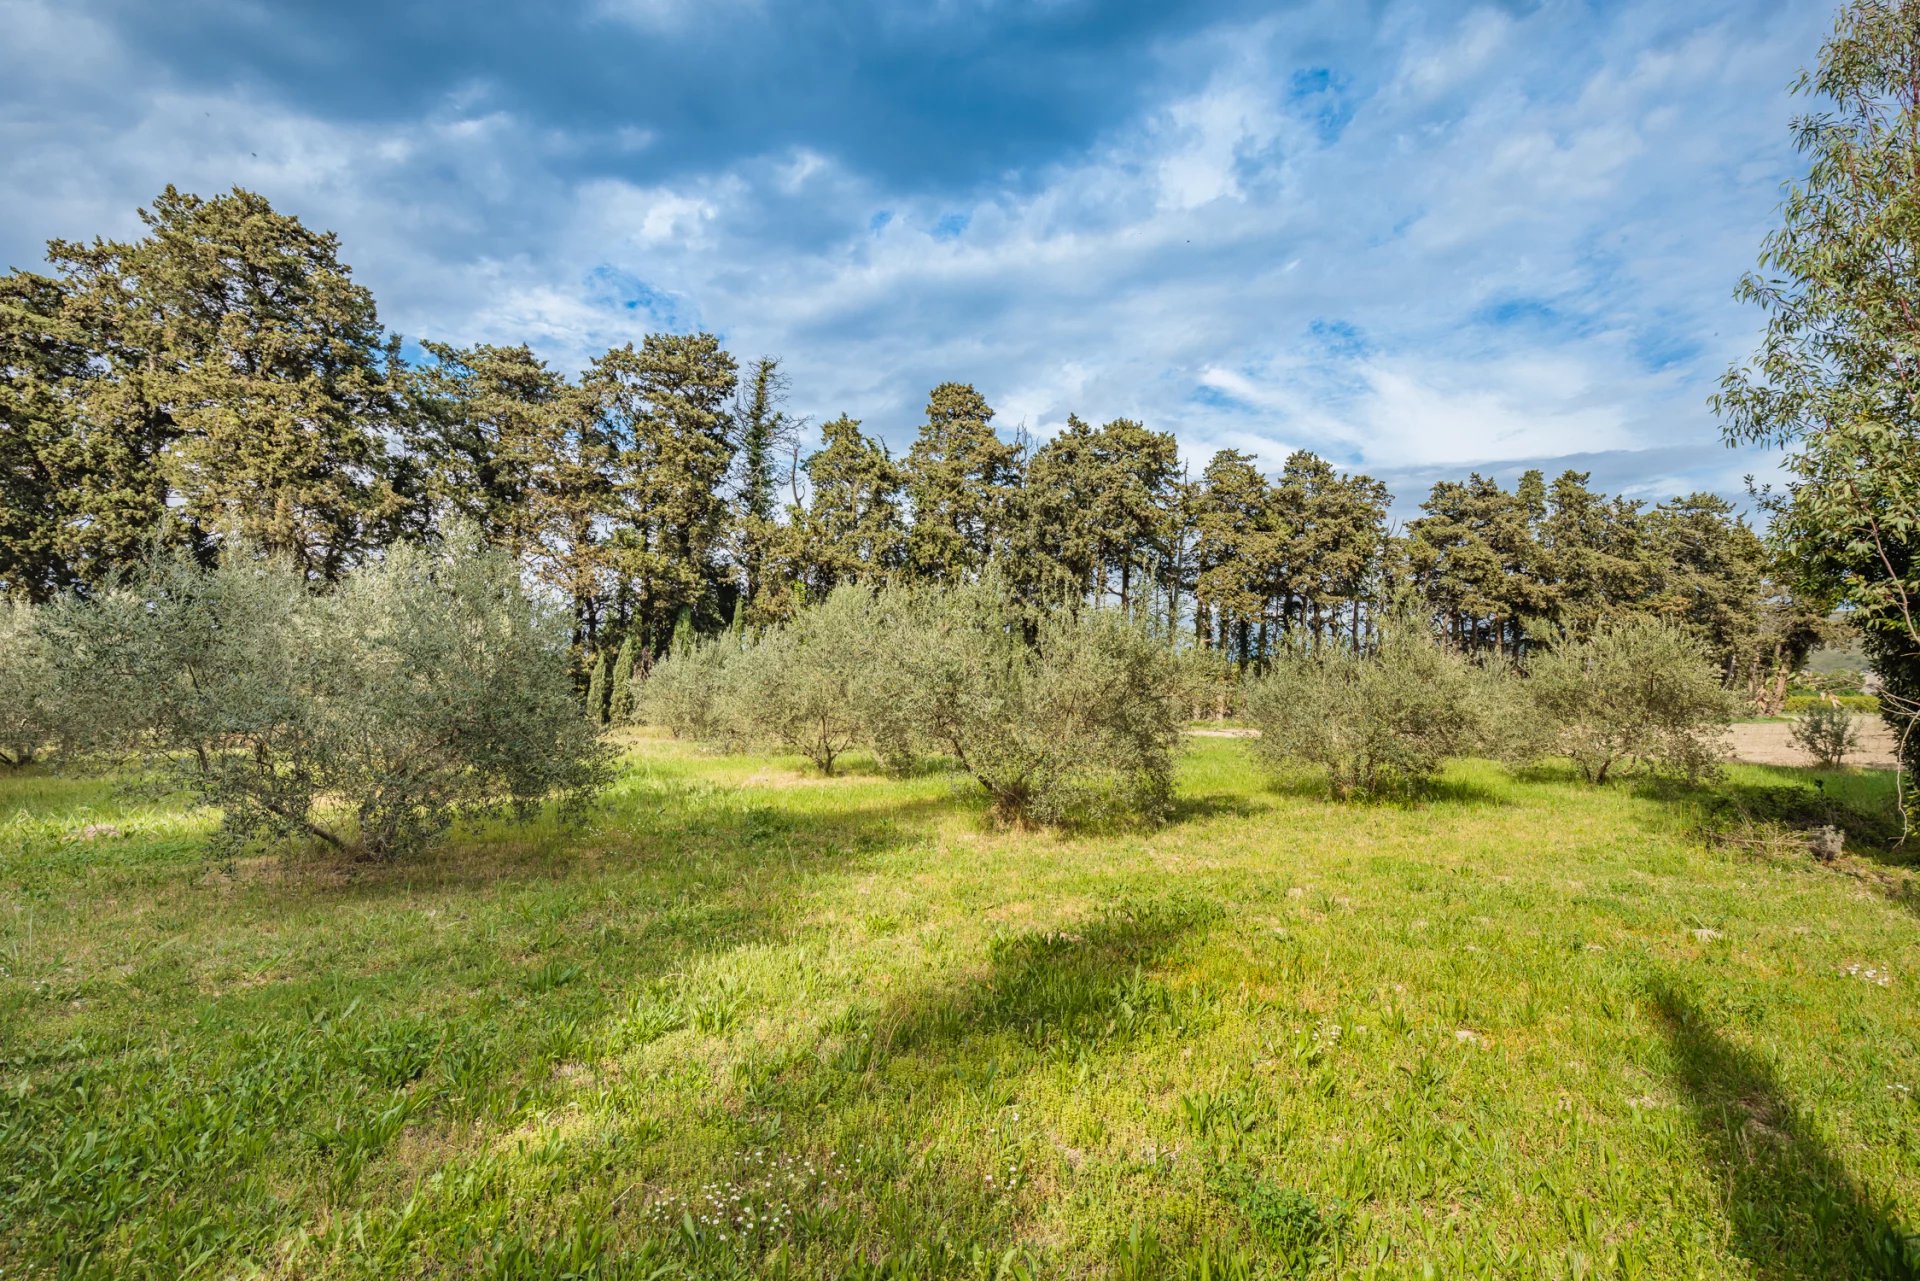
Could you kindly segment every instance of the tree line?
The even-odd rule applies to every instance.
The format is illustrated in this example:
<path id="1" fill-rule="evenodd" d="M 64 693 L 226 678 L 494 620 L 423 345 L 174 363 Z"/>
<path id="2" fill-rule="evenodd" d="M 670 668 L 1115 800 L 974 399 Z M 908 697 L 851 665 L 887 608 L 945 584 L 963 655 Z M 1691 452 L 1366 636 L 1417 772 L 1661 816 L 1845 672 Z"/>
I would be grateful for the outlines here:
<path id="1" fill-rule="evenodd" d="M 571 378 L 522 346 L 422 344 L 411 361 L 341 257 L 339 243 L 244 189 L 206 200 L 169 187 L 141 216 L 146 234 L 132 241 L 51 242 L 47 270 L 0 276 L 0 594 L 31 602 L 96 592 L 162 542 L 212 562 L 221 543 L 236 539 L 324 586 L 397 544 L 466 521 L 567 609 L 580 680 L 599 674 L 604 692 L 665 651 L 676 628 L 777 623 L 844 583 L 959 585 L 989 570 L 1027 601 L 1111 604 L 1247 669 L 1294 643 L 1369 645 L 1388 607 L 1418 601 L 1462 650 L 1509 656 L 1623 616 L 1650 615 L 1676 621 L 1709 648 L 1725 682 L 1773 708 L 1822 622 L 1780 585 L 1763 542 L 1722 498 L 1700 493 L 1651 504 L 1595 491 L 1585 473 L 1525 474 L 1511 490 L 1481 475 L 1435 484 L 1417 518 L 1396 526 L 1385 485 L 1302 450 L 1269 477 L 1249 453 L 1224 449 L 1191 475 L 1171 435 L 1125 417 L 1097 426 L 1076 417 L 1045 442 L 998 430 L 988 399 L 965 382 L 934 387 L 912 444 L 901 455 L 845 414 L 821 425 L 818 447 L 804 450 L 777 358 L 736 359 L 712 333 L 650 334 L 597 356 Z M 609 682 L 599 656 L 629 655 Z"/>

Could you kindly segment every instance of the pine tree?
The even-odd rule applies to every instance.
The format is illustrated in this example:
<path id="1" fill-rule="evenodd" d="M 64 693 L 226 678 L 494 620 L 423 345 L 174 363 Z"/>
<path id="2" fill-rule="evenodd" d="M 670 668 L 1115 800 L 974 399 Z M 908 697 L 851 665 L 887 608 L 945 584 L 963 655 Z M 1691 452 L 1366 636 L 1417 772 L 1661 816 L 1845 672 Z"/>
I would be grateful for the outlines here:
<path id="1" fill-rule="evenodd" d="M 156 490 L 198 531 L 237 534 L 317 578 L 336 579 L 380 536 L 394 505 L 386 443 L 401 426 L 402 403 L 394 377 L 399 343 L 383 334 L 370 292 L 352 281 L 333 234 L 314 232 L 243 188 L 206 201 L 169 187 L 140 216 L 149 233 L 137 242 L 51 243 L 48 254 L 91 324 L 102 371 L 87 381 L 77 410 L 87 422 L 81 464 L 114 524 L 137 522 L 142 538 L 152 529 Z M 158 484 L 139 473 L 144 465 L 158 468 Z M 116 511 L 124 492 L 135 499 L 130 510 Z"/>
<path id="2" fill-rule="evenodd" d="M 823 599 L 836 585 L 853 579 L 881 583 L 902 569 L 907 533 L 903 502 L 901 470 L 881 443 L 863 434 L 859 421 L 842 415 L 822 427 L 823 447 L 804 461 L 810 492 L 806 506 L 793 512 L 790 527 L 796 545 L 791 554 L 795 579 L 813 597 Z"/>
<path id="3" fill-rule="evenodd" d="M 1279 542 L 1274 522 L 1273 493 L 1250 455 L 1236 450 L 1221 450 L 1210 461 L 1194 496 L 1196 632 L 1203 644 L 1215 646 L 1244 665 L 1255 658 L 1255 626 L 1263 616 L 1278 562 Z"/>
<path id="4" fill-rule="evenodd" d="M 75 534 L 96 525 L 84 491 L 74 486 L 80 432 L 73 404 L 87 377 L 89 345 L 67 312 L 68 290 L 59 280 L 24 272 L 0 275 L 0 597 L 42 602 L 83 579 L 83 567 L 90 560 Z M 148 490 L 149 518 L 157 520 L 165 492 Z"/>
<path id="5" fill-rule="evenodd" d="M 734 455 L 734 426 L 729 407 L 737 385 L 736 363 L 711 334 L 648 335 L 638 350 L 630 344 L 607 352 L 592 363 L 583 381 L 606 439 L 616 454 L 616 501 L 607 563 L 631 590 L 633 621 L 643 639 L 661 635 L 684 609 L 698 609 L 712 619 L 719 608 L 725 570 L 719 559 L 728 525 L 723 485 Z"/>
<path id="6" fill-rule="evenodd" d="M 525 346 L 456 348 L 431 342 L 424 344 L 433 361 L 411 375 L 418 420 L 412 439 L 435 519 L 457 514 L 475 522 L 489 542 L 519 557 L 539 579 L 572 602 L 575 644 L 595 649 L 608 604 L 606 574 L 610 556 L 602 531 L 615 508 L 614 450 L 585 396 Z"/>
<path id="7" fill-rule="evenodd" d="M 1020 447 L 1001 440 L 990 425 L 995 412 L 971 385 L 945 382 L 931 392 L 925 423 L 903 466 L 905 488 L 914 516 L 907 540 L 907 559 L 911 572 L 918 578 L 943 584 L 974 580 L 1007 538 L 1023 468 Z"/>

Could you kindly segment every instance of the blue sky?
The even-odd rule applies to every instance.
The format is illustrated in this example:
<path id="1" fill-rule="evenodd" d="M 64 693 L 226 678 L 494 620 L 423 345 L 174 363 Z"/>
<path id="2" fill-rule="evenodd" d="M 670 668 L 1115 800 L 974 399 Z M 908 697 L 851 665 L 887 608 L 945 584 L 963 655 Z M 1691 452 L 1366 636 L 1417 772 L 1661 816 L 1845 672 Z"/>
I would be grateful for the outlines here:
<path id="1" fill-rule="evenodd" d="M 652 329 L 714 329 L 738 355 L 780 354 L 790 370 L 796 409 L 817 419 L 846 411 L 903 448 L 936 381 L 974 381 L 1011 426 L 1045 437 L 1067 418 L 1132 416 L 1177 433 L 1195 467 L 1219 447 L 1250 449 L 1274 467 L 1296 446 L 1387 478 L 1407 510 L 1436 476 L 1580 466 L 1608 487 L 1653 496 L 1699 487 L 1735 494 L 1764 457 L 1722 448 L 1705 401 L 1721 371 L 1754 347 L 1760 319 L 1730 299 L 1799 164 L 1788 142 L 1789 83 L 1832 22 L 1824 2 L 1179 4 L 977 0 L 788 5 L 766 0 L 588 0 L 581 4 L 75 0 L 0 0 L 0 260 L 32 268 L 47 238 L 133 234 L 135 209 L 170 181 L 207 194 L 240 183 L 343 238 L 345 255 L 399 333 L 460 342 L 526 342 L 562 368 Z"/>

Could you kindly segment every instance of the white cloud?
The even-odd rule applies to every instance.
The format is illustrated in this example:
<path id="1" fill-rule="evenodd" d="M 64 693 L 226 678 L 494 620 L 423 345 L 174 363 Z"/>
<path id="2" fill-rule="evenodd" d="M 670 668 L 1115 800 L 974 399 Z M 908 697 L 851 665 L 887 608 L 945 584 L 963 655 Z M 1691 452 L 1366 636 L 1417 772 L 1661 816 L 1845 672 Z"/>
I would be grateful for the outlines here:
<path id="1" fill-rule="evenodd" d="M 1516 17 L 1486 8 L 1452 19 L 1397 5 L 1382 20 L 1334 6 L 1199 35 L 1167 55 L 1199 71 L 1086 149 L 959 196 L 900 188 L 848 166 L 829 137 L 681 177 L 648 176 L 661 138 L 634 124 L 591 140 L 534 127 L 477 86 L 398 126 L 321 119 L 250 92 L 178 89 L 92 21 L 28 3 L 1 72 L 47 52 L 36 75 L 75 105 L 52 131 L 14 102 L 0 106 L 1 243 L 133 231 L 132 209 L 169 181 L 207 192 L 239 182 L 333 230 L 396 329 L 456 341 L 529 341 L 566 368 L 658 321 L 595 284 L 610 271 L 672 301 L 678 319 L 719 329 L 739 353 L 784 355 L 800 410 L 821 418 L 846 410 L 903 444 L 934 381 L 975 380 L 1010 422 L 1047 434 L 1073 410 L 1096 420 L 1125 414 L 1180 433 L 1188 454 L 1245 446 L 1273 465 L 1297 445 L 1387 471 L 1714 442 L 1703 396 L 1719 367 L 1752 344 L 1756 322 L 1728 300 L 1733 280 L 1750 262 L 1790 165 L 1781 84 L 1810 53 L 1818 23 L 1788 16 L 1756 24 L 1735 13 L 1681 20 L 1646 0 L 1596 16 L 1553 4 Z M 1340 87 L 1296 100 L 1294 73 L 1330 66 Z M 681 21 L 678 0 L 662 0 L 622 16 Z M 566 163 L 583 155 L 627 158 L 580 174 Z M 1523 302 L 1521 322 L 1502 324 L 1489 308 Z M 124 87 L 112 99 L 87 99 L 80 84 Z M 1348 326 L 1350 341 L 1315 336 L 1314 324 Z M 1665 363 L 1642 358 L 1649 346 L 1685 353 Z M 955 213 L 966 217 L 959 235 L 935 233 Z"/>

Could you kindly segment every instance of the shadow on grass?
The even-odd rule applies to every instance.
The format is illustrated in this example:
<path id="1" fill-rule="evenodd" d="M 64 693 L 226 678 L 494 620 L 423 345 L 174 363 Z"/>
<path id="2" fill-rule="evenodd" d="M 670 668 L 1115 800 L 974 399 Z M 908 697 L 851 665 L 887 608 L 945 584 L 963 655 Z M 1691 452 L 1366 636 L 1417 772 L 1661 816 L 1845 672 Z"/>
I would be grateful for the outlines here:
<path id="1" fill-rule="evenodd" d="M 1906 1234 L 1887 1204 L 1859 1185 L 1798 1109 L 1762 1058 L 1726 1040 L 1709 1025 L 1698 1008 L 1664 976 L 1655 976 L 1648 988 L 1654 1011 L 1674 1059 L 1676 1083 L 1684 1092 L 1724 1193 L 1733 1244 L 1762 1276 L 1786 1278 L 1920 1278 L 1920 1235 Z"/>
<path id="2" fill-rule="evenodd" d="M 1838 773 L 1780 766 L 1742 766 L 1738 775 L 1695 786 L 1667 780 L 1639 780 L 1635 785 L 1635 794 L 1669 804 L 1681 812 L 1690 835 L 1706 843 L 1759 857 L 1816 867 L 1811 840 L 1816 829 L 1830 825 L 1842 833 L 1845 856 L 1830 867 L 1837 874 L 1850 875 L 1903 910 L 1920 915 L 1920 842 L 1901 843 L 1902 827 L 1890 780 L 1859 772 Z"/>
<path id="3" fill-rule="evenodd" d="M 1094 1044 L 1138 1029 L 1144 1021 L 1168 1013 L 1171 999 L 1165 988 L 1145 973 L 1205 915 L 1197 905 L 1170 901 L 1116 904 L 1069 928 L 995 936 L 990 945 L 986 974 L 971 973 L 922 994 L 892 1012 L 887 1021 L 894 1029 L 889 1046 L 895 1053 L 943 1050 L 960 1041 L 1011 1033 L 1036 1048 Z"/>
<path id="4" fill-rule="evenodd" d="M 650 1037 L 721 1011 L 725 998 L 685 982 L 706 957 L 787 937 L 810 927 L 809 903 L 825 882 L 919 837 L 928 818 L 952 804 L 939 798 L 905 798 L 818 813 L 771 804 L 751 791 L 643 775 L 624 780 L 584 831 L 476 825 L 429 860 L 358 867 L 351 874 L 240 868 L 229 887 L 176 880 L 168 902 L 209 923 L 182 936 L 147 982 L 108 992 L 131 1021 L 191 1027 L 160 1057 L 142 1036 L 104 1038 L 68 1052 L 28 1031 L 0 1049 L 36 1080 L 0 1126 L 0 1195 L 7 1203 L 23 1261 L 61 1274 L 176 1275 L 185 1259 L 222 1257 L 239 1242 L 284 1237 L 319 1206 L 357 1204 L 359 1172 L 386 1159 L 409 1131 L 509 1130 L 570 1092 L 567 1073 L 594 1056 L 616 1020 L 672 1012 Z M 206 980 L 198 971 L 228 955 L 258 958 L 261 980 Z M 114 1203 L 100 1189 L 166 1187 L 168 1195 Z M 139 1241 L 136 1266 L 113 1242 Z M 233 1195 L 235 1187 L 276 1189 L 272 1195 Z"/>
<path id="5" fill-rule="evenodd" d="M 1370 808 L 1416 810 L 1437 804 L 1448 804 L 1495 808 L 1510 807 L 1514 802 L 1492 789 L 1473 781 L 1445 776 L 1385 783 L 1371 793 L 1351 795 L 1343 800 L 1335 797 L 1325 775 L 1317 772 L 1289 771 L 1268 776 L 1266 791 L 1291 798 L 1325 801 L 1361 809 Z"/>

